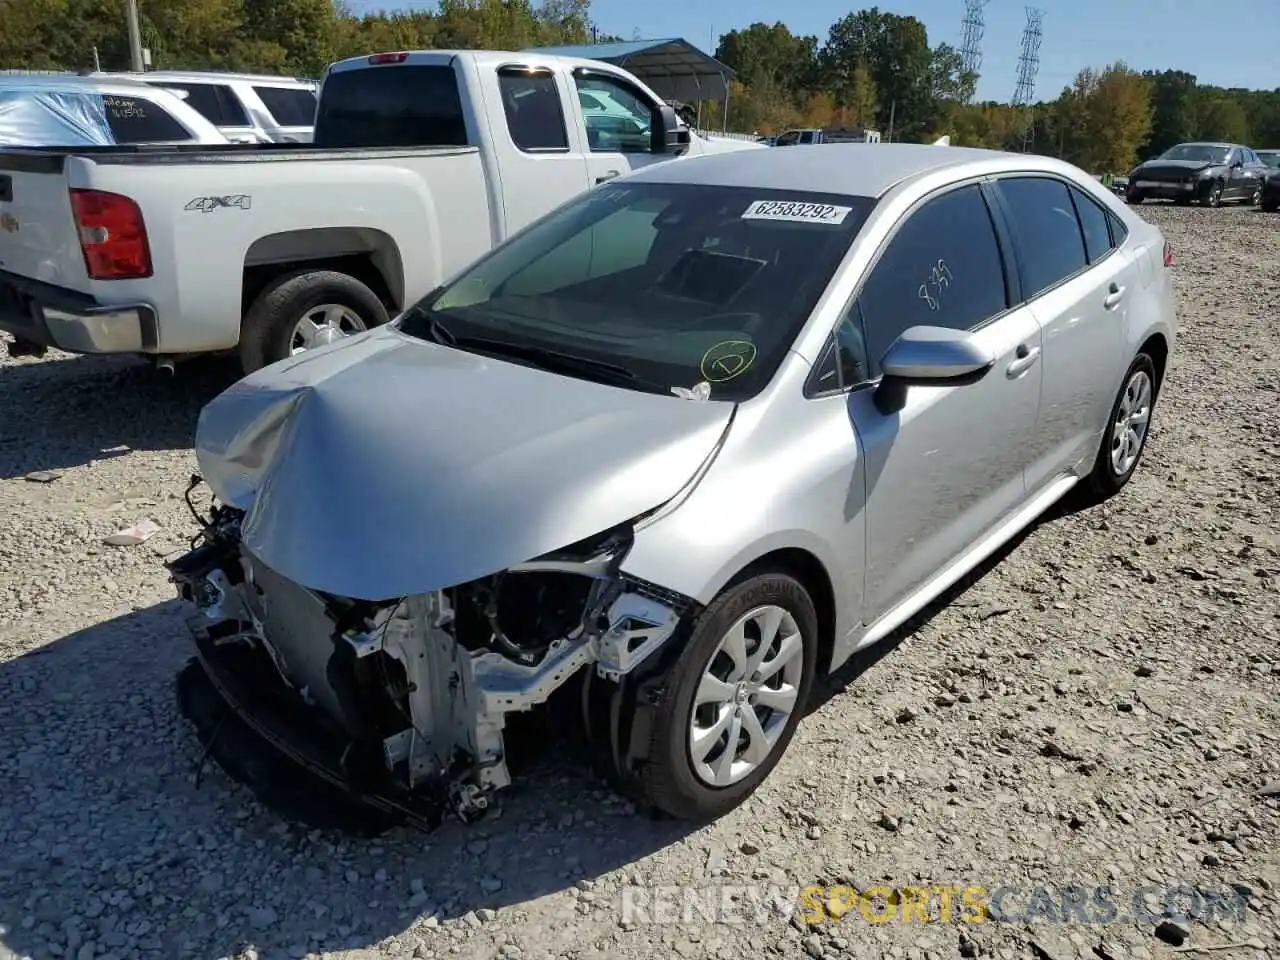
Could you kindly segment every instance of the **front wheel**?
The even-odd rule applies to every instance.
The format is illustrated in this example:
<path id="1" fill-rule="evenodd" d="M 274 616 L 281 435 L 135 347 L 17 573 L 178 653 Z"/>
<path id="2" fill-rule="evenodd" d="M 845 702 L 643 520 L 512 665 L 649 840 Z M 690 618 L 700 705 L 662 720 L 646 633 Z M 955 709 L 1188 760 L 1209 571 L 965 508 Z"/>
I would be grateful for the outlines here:
<path id="1" fill-rule="evenodd" d="M 1144 197 L 1141 192 L 1134 190 L 1128 190 L 1125 196 L 1126 202 L 1131 205 L 1139 205 L 1143 203 Z"/>
<path id="2" fill-rule="evenodd" d="M 1248 206 L 1255 207 L 1259 205 L 1262 197 L 1262 188 L 1261 184 L 1257 184 L 1254 188 L 1248 200 Z"/>
<path id="3" fill-rule="evenodd" d="M 817 666 L 818 624 L 813 602 L 801 583 L 786 574 L 765 572 L 723 591 L 699 616 L 683 649 L 665 676 L 669 696 L 652 729 L 648 763 L 641 770 L 641 786 L 653 806 L 679 819 L 700 820 L 722 816 L 743 801 L 771 772 L 791 740 L 807 700 Z"/>
<path id="4" fill-rule="evenodd" d="M 1142 456 L 1149 433 L 1157 388 L 1155 364 L 1147 353 L 1138 353 L 1128 370 L 1114 404 L 1088 482 L 1095 499 L 1102 500 L 1116 494 L 1129 482 Z"/>
<path id="5" fill-rule="evenodd" d="M 1222 202 L 1223 185 L 1221 181 L 1214 181 L 1209 185 L 1204 194 L 1202 200 L 1203 205 L 1216 208 L 1221 206 Z"/>
<path id="6" fill-rule="evenodd" d="M 349 275 L 330 270 L 300 270 L 277 277 L 261 293 L 247 312 L 242 325 L 240 348 L 241 365 L 246 374 L 295 354 L 322 346 L 386 323 L 390 319 L 385 305 L 369 287 Z"/>

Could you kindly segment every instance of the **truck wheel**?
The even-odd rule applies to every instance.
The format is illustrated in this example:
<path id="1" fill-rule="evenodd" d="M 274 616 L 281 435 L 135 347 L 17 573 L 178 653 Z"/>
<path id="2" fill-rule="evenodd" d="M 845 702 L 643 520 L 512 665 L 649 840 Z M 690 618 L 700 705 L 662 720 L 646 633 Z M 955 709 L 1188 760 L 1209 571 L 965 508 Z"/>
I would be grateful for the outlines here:
<path id="1" fill-rule="evenodd" d="M 814 604 L 800 582 L 782 573 L 767 573 L 753 577 L 723 592 L 699 616 L 682 651 L 666 673 L 667 701 L 654 720 L 646 765 L 641 768 L 640 782 L 647 799 L 659 809 L 679 819 L 700 820 L 722 816 L 750 795 L 772 770 L 787 747 L 801 718 L 817 665 L 818 627 Z"/>
<path id="2" fill-rule="evenodd" d="M 301 270 L 282 275 L 271 282 L 254 301 L 243 320 L 240 345 L 241 366 L 246 374 L 292 355 L 386 323 L 390 317 L 383 303 L 369 287 L 347 274 L 324 270 Z"/>
<path id="3" fill-rule="evenodd" d="M 1143 203 L 1144 197 L 1140 191 L 1131 189 L 1126 192 L 1125 198 L 1127 203 L 1131 205 L 1139 205 Z"/>

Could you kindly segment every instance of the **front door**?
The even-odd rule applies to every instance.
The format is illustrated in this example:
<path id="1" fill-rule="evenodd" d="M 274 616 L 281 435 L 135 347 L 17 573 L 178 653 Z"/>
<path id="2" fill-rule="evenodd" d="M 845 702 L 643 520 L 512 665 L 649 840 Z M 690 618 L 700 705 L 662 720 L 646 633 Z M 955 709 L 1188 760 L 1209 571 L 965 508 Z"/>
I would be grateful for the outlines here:
<path id="1" fill-rule="evenodd" d="M 1042 371 L 1040 326 L 1028 309 L 1010 306 L 1005 265 L 986 198 L 978 184 L 968 184 L 930 198 L 912 212 L 889 242 L 858 297 L 855 313 L 863 328 L 870 378 L 878 378 L 880 358 L 903 330 L 922 324 L 970 331 L 997 361 L 981 380 L 967 385 L 910 386 L 902 410 L 886 414 L 876 405 L 873 388 L 851 392 L 848 407 L 865 460 L 867 529 L 864 622 L 870 625 L 907 599 L 1017 509 L 1025 499 L 1026 454 L 1037 417 Z"/>
<path id="2" fill-rule="evenodd" d="M 638 88 L 611 74 L 578 70 L 573 73 L 578 106 L 586 136 L 588 174 L 591 185 L 597 185 L 654 163 L 670 159 L 666 152 L 653 153 L 652 129 L 659 120 L 657 109 Z"/>

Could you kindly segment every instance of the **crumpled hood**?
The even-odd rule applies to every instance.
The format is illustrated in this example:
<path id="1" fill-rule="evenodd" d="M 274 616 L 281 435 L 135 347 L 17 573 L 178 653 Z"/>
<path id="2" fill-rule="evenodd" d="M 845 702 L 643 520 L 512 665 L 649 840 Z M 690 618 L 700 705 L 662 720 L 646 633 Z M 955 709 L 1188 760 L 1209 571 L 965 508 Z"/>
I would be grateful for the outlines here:
<path id="1" fill-rule="evenodd" d="M 1160 171 L 1176 171 L 1188 173 L 1200 172 L 1213 166 L 1222 166 L 1204 161 L 1155 160 L 1151 160 L 1139 165 L 1134 172 L 1139 173 L 1144 173 Z"/>
<path id="2" fill-rule="evenodd" d="M 675 495 L 713 452 L 730 419 L 733 404 L 684 400 L 579 380 L 410 338 L 393 327 L 384 327 L 261 369 L 214 398 L 200 413 L 195 446 L 201 473 L 221 501 L 247 511 L 241 530 L 244 547 L 276 572 L 309 588 L 357 599 L 382 600 L 457 585 L 574 543 L 658 506 Z"/>

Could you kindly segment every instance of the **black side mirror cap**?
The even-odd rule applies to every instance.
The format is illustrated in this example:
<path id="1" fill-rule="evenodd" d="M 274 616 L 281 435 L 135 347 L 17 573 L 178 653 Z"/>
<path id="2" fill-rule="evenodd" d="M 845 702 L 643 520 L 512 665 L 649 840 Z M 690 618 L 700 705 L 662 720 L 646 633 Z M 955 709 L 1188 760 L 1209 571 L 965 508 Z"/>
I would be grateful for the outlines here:
<path id="1" fill-rule="evenodd" d="M 680 156 L 690 150 L 691 138 L 690 131 L 681 121 L 674 108 L 665 103 L 655 109 L 655 122 L 652 126 L 652 152 Z"/>

